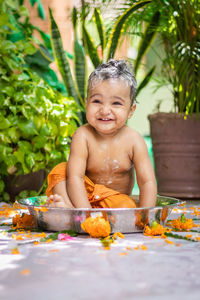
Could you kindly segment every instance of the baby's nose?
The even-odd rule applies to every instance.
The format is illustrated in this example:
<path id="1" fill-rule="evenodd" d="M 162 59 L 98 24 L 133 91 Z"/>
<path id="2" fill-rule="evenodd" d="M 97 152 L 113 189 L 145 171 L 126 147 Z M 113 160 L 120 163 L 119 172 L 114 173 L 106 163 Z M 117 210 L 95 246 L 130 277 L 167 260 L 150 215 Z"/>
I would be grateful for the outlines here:
<path id="1" fill-rule="evenodd" d="M 109 114 L 111 111 L 111 109 L 109 105 L 103 105 L 101 108 L 101 113 L 105 114 Z"/>

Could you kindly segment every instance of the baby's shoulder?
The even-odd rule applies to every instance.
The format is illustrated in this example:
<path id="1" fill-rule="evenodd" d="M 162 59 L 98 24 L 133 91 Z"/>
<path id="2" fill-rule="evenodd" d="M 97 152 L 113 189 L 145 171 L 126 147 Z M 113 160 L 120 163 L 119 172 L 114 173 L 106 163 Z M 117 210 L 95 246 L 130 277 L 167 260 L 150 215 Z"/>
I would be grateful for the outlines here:
<path id="1" fill-rule="evenodd" d="M 86 140 L 90 139 L 93 135 L 93 134 L 92 130 L 88 124 L 87 124 L 80 126 L 75 132 L 73 136 L 73 139 L 84 139 Z"/>
<path id="2" fill-rule="evenodd" d="M 136 141 L 141 139 L 142 137 L 140 134 L 140 133 L 133 129 L 127 126 L 125 128 L 124 136 L 125 138 L 129 137 L 130 139 L 130 141 L 134 142 L 132 143 L 136 142 Z"/>

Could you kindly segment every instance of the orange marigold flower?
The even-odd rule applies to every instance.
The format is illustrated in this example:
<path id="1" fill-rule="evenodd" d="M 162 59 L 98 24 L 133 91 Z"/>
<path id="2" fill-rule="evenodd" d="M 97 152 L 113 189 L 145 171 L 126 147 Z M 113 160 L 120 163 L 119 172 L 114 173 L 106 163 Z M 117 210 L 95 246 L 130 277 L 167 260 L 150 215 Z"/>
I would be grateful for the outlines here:
<path id="1" fill-rule="evenodd" d="M 182 217 L 180 217 L 179 218 L 172 221 L 171 224 L 174 229 L 183 230 L 188 230 L 190 229 L 194 226 L 193 221 L 192 219 L 186 219 L 185 217 L 184 221 Z M 182 221 L 181 219 L 182 218 Z"/>
<path id="2" fill-rule="evenodd" d="M 110 250 L 110 246 L 106 246 L 108 247 L 104 247 L 104 250 Z"/>
<path id="3" fill-rule="evenodd" d="M 162 225 L 158 224 L 157 225 L 155 228 L 153 228 L 147 225 L 145 228 L 144 233 L 144 235 L 149 236 L 153 236 L 162 235 L 166 232 L 167 232 L 171 231 L 167 228 L 164 228 Z"/>
<path id="4" fill-rule="evenodd" d="M 35 226 L 34 221 L 31 215 L 23 213 L 21 217 L 19 214 L 17 214 L 15 215 L 12 220 L 12 223 L 15 229 L 20 228 L 31 228 Z"/>
<path id="5" fill-rule="evenodd" d="M 141 245 L 141 249 L 143 250 L 147 250 L 147 247 L 145 245 Z"/>
<path id="6" fill-rule="evenodd" d="M 24 240 L 24 238 L 20 235 L 12 234 L 12 239 L 20 240 Z"/>
<path id="7" fill-rule="evenodd" d="M 126 249 L 132 251 L 134 249 L 131 247 L 127 246 Z"/>
<path id="8" fill-rule="evenodd" d="M 110 235 L 111 230 L 110 223 L 103 218 L 103 217 L 98 216 L 94 218 L 92 217 L 88 217 L 81 225 L 82 229 L 90 235 L 90 236 L 95 238 L 106 237 L 109 235 Z"/>
<path id="9" fill-rule="evenodd" d="M 165 241 L 166 243 L 174 245 L 175 243 L 174 242 L 167 239 L 165 239 Z"/>
<path id="10" fill-rule="evenodd" d="M 20 273 L 22 275 L 26 275 L 24 276 L 30 275 L 30 269 L 26 268 L 28 269 L 21 270 Z"/>
<path id="11" fill-rule="evenodd" d="M 196 240 L 199 241 L 200 241 L 200 237 L 196 237 Z"/>
<path id="12" fill-rule="evenodd" d="M 123 256 L 127 255 L 127 252 L 122 252 L 118 254 L 120 255 L 118 256 Z"/>
<path id="13" fill-rule="evenodd" d="M 47 212 L 48 210 L 48 208 L 46 207 L 34 207 L 34 210 L 38 212 L 39 211 L 43 212 Z"/>
<path id="14" fill-rule="evenodd" d="M 135 250 L 139 250 L 140 248 L 139 244 L 138 246 L 133 249 Z"/>
<path id="15" fill-rule="evenodd" d="M 11 251 L 11 255 L 12 254 L 16 255 L 14 254 L 20 254 L 20 253 L 17 247 L 15 249 L 14 247 Z"/>
<path id="16" fill-rule="evenodd" d="M 37 245 L 39 244 L 39 241 L 36 241 L 32 244 Z"/>
<path id="17" fill-rule="evenodd" d="M 119 237 L 123 239 L 126 237 L 121 233 L 119 232 L 117 232 L 113 234 L 113 239 L 117 239 L 115 238 Z"/>
<path id="18" fill-rule="evenodd" d="M 37 233 L 33 234 L 33 237 L 36 238 L 46 238 L 46 233 L 42 232 L 43 233 Z"/>

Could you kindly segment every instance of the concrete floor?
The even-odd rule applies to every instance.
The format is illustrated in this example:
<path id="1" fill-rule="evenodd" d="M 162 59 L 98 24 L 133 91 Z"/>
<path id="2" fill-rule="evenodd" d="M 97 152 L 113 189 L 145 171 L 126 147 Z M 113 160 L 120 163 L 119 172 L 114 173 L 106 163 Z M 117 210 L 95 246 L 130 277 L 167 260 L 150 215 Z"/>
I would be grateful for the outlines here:
<path id="1" fill-rule="evenodd" d="M 81 299 L 85 300 L 96 299 L 139 299 L 143 300 L 180 299 L 195 300 L 200 299 L 200 242 L 196 243 L 168 238 L 176 244 L 167 244 L 163 239 L 147 237 L 140 233 L 126 235 L 124 239 L 118 239 L 116 244 L 112 244 L 110 250 L 104 250 L 99 240 L 90 238 L 86 235 L 81 235 L 72 241 L 55 241 L 51 243 L 44 243 L 34 246 L 33 240 L 19 241 L 12 240 L 11 233 L 6 237 L 1 235 L 0 244 L 0 300 L 32 300 Z M 11 255 L 11 249 L 16 246 L 16 241 L 21 255 Z M 30 274 L 21 276 L 20 272 L 25 269 L 30 269 Z M 147 250 L 137 250 L 133 248 L 143 245 L 147 246 Z M 175 218 L 180 215 L 180 211 L 172 214 L 169 218 Z M 192 233 L 193 237 L 200 236 L 200 233 Z M 195 220 L 195 224 L 200 224 L 200 220 Z M 1 232 L 8 227 L 0 227 Z M 187 218 L 192 210 L 188 209 Z M 131 247 L 130 251 L 125 247 Z"/>

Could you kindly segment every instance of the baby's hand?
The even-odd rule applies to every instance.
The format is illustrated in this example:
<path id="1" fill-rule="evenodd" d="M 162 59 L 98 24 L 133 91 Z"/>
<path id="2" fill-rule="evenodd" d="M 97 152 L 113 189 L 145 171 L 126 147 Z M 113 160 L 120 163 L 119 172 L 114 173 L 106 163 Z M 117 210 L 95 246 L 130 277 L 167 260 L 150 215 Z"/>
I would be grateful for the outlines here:
<path id="1" fill-rule="evenodd" d="M 66 207 L 66 205 L 63 199 L 60 195 L 56 194 L 54 194 L 47 198 L 46 205 L 50 207 Z"/>

